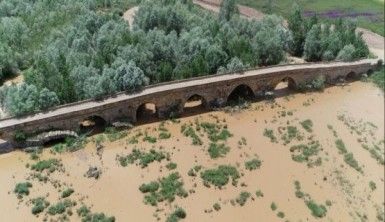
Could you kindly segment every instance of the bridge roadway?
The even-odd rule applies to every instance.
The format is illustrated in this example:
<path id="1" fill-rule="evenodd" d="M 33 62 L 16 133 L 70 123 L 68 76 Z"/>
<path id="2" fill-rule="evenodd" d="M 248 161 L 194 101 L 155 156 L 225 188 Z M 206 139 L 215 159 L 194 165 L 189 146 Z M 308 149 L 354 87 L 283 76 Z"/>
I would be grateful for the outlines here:
<path id="1" fill-rule="evenodd" d="M 83 111 L 88 112 L 92 110 L 100 109 L 100 107 L 107 107 L 119 103 L 130 101 L 140 97 L 146 96 L 149 98 L 155 97 L 159 94 L 165 94 L 180 90 L 185 88 L 198 87 L 203 85 L 208 86 L 213 83 L 217 84 L 221 82 L 225 83 L 244 79 L 257 78 L 273 78 L 278 75 L 282 76 L 282 73 L 290 73 L 303 72 L 306 70 L 308 76 L 313 74 L 313 78 L 323 72 L 326 73 L 334 69 L 339 70 L 346 69 L 346 74 L 353 72 L 364 65 L 367 72 L 369 67 L 374 67 L 378 60 L 368 59 L 352 62 L 313 63 L 304 64 L 284 65 L 261 68 L 247 71 L 240 73 L 235 73 L 218 75 L 214 75 L 164 83 L 145 87 L 143 90 L 137 93 L 129 94 L 123 92 L 111 97 L 105 99 L 101 101 L 91 100 L 87 100 L 55 107 L 54 109 L 47 111 L 20 117 L 9 118 L 0 120 L 0 138 L 10 139 L 3 134 L 9 134 L 8 130 L 24 130 L 24 126 L 25 126 L 32 122 L 45 124 L 49 124 L 50 120 L 65 115 L 79 113 Z M 293 78 L 297 85 L 300 80 L 296 77 L 293 77 Z M 357 71 L 362 73 L 366 71 Z M 278 80 L 278 84 L 281 80 L 281 79 Z"/>

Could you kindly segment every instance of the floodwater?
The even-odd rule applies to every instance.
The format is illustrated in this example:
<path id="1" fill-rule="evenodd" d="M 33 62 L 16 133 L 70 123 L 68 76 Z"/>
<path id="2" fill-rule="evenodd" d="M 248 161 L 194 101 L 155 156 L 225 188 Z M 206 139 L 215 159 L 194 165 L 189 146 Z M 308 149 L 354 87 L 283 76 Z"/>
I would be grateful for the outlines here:
<path id="1" fill-rule="evenodd" d="M 84 149 L 75 152 L 54 155 L 47 149 L 41 154 L 40 159 L 56 158 L 61 159 L 65 169 L 65 173 L 57 172 L 51 174 L 50 178 L 59 180 L 63 187 L 71 187 L 76 191 L 70 198 L 78 202 L 78 206 L 74 207 L 71 221 L 79 221 L 76 210 L 82 201 L 95 212 L 103 212 L 107 215 L 115 216 L 117 221 L 155 221 L 154 212 L 164 221 L 176 205 L 185 209 L 187 216 L 183 221 L 220 221 L 224 222 L 243 221 L 358 221 L 365 215 L 368 221 L 376 221 L 384 206 L 384 166 L 373 159 L 368 151 L 362 148 L 357 135 L 337 117 L 342 115 L 357 122 L 361 120 L 375 126 L 367 137 L 369 143 L 384 140 L 384 94 L 370 83 L 354 82 L 347 85 L 327 88 L 323 93 L 311 93 L 282 96 L 273 102 L 264 101 L 252 103 L 248 109 L 230 113 L 219 111 L 187 116 L 179 119 L 179 123 L 166 121 L 165 126 L 172 135 L 170 139 L 160 140 L 154 144 L 141 141 L 134 145 L 127 142 L 130 137 L 140 131 L 156 136 L 159 122 L 138 126 L 128 131 L 128 136 L 114 142 L 104 142 L 104 150 L 101 158 L 97 155 L 94 142 L 89 142 Z M 36 218 L 31 212 L 32 205 L 27 200 L 44 195 L 52 203 L 56 203 L 59 199 L 60 194 L 50 181 L 46 183 L 30 180 L 33 185 L 29 195 L 20 201 L 13 192 L 16 183 L 25 181 L 31 171 L 24 165 L 35 162 L 28 155 L 19 151 L 0 155 L 0 221 L 42 221 L 45 217 L 49 220 L 57 218 L 43 213 Z M 172 162 L 178 163 L 175 170 L 181 174 L 186 190 L 195 190 L 186 198 L 182 199 L 178 197 L 171 204 L 162 203 L 156 208 L 143 203 L 143 194 L 137 189 L 141 185 L 171 173 L 165 166 L 167 161 L 151 163 L 146 169 L 136 165 L 120 166 L 116 159 L 116 154 L 129 154 L 134 147 L 148 150 L 152 148 L 170 153 Z M 299 122 L 309 118 L 313 122 L 312 135 L 323 146 L 318 156 L 322 158 L 322 165 L 313 167 L 291 160 L 290 145 L 283 145 L 281 140 L 275 144 L 262 134 L 266 128 L 275 130 L 290 123 L 300 128 Z M 211 159 L 207 151 L 209 141 L 205 138 L 202 146 L 191 145 L 191 139 L 181 134 L 181 125 L 195 121 L 208 122 L 224 121 L 233 136 L 226 143 L 232 149 L 224 158 Z M 202 165 L 205 170 L 221 164 L 230 164 L 237 167 L 242 175 L 236 188 L 230 184 L 221 189 L 204 187 L 200 177 L 191 177 L 186 174 L 194 165 Z M 294 181 L 299 181 L 303 192 L 309 194 L 316 203 L 325 205 L 325 201 L 330 200 L 332 205 L 327 207 L 326 217 L 316 219 L 306 205 L 303 199 L 297 198 L 295 194 Z M 331 125 L 364 170 L 362 174 L 347 165 L 334 144 L 335 138 L 327 125 Z M 244 162 L 256 156 L 263 162 L 259 170 L 249 171 L 244 168 Z M 251 192 L 252 198 L 243 206 L 230 204 L 243 191 Z M 102 168 L 102 176 L 97 180 L 83 176 L 90 166 L 96 166 Z M 214 203 L 218 203 L 222 206 L 220 211 L 211 210 Z M 292 115 L 280 116 L 279 111 L 292 111 Z M 373 192 L 369 187 L 370 180 L 374 182 L 377 188 Z M 237 144 L 243 136 L 247 142 L 246 146 Z M 263 197 L 255 197 L 257 189 L 263 192 Z M 270 206 L 273 201 L 278 207 L 274 212 Z M 279 211 L 286 215 L 283 219 L 276 216 Z M 365 135 L 370 132 L 361 132 Z M 382 154 L 384 149 L 382 142 Z"/>

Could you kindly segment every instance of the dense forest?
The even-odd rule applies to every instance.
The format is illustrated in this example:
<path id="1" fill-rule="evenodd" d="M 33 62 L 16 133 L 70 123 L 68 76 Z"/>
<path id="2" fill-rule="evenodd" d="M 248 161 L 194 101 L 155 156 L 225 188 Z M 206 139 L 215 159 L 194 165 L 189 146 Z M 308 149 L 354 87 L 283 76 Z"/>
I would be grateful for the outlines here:
<path id="1" fill-rule="evenodd" d="M 20 74 L 24 75 L 24 83 L 7 87 L 3 86 L 0 91 L 0 103 L 10 115 L 20 115 L 46 109 L 53 106 L 91 98 L 99 98 L 122 91 L 132 92 L 140 90 L 144 85 L 211 74 L 237 71 L 250 67 L 268 66 L 285 62 L 286 55 L 290 54 L 312 62 L 338 60 L 349 61 L 369 56 L 369 51 L 360 34 L 355 33 L 356 23 L 339 19 L 332 24 L 321 24 L 316 16 L 305 19 L 299 6 L 294 6 L 286 28 L 282 18 L 274 15 L 266 16 L 262 21 L 248 20 L 240 17 L 234 0 L 224 0 L 219 15 L 206 11 L 193 4 L 191 0 L 132 1 L 126 0 L 69 0 L 63 1 L 41 0 L 2 0 L 0 4 L 0 82 L 10 76 Z M 123 11 L 136 3 L 140 6 L 132 27 L 122 19 Z"/>

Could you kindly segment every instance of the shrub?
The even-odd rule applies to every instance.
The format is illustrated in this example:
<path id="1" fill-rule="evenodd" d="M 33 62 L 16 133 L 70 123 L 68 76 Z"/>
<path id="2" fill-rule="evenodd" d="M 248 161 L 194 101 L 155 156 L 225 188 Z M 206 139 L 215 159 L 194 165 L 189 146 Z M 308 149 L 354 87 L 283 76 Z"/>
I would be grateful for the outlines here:
<path id="1" fill-rule="evenodd" d="M 241 206 L 243 206 L 247 201 L 251 195 L 249 192 L 243 192 L 245 191 L 241 192 L 239 196 L 236 198 L 236 202 Z"/>
<path id="2" fill-rule="evenodd" d="M 310 132 L 308 133 L 312 132 L 313 123 L 310 119 L 306 119 L 308 120 L 305 120 L 301 122 L 300 123 L 303 128 L 308 132 Z"/>
<path id="3" fill-rule="evenodd" d="M 184 219 L 186 216 L 187 215 L 184 209 L 180 208 L 177 208 L 166 220 L 166 222 L 177 222 L 181 219 Z"/>
<path id="4" fill-rule="evenodd" d="M 260 168 L 262 161 L 256 158 L 245 162 L 245 167 L 246 169 L 251 171 L 256 169 L 259 168 Z"/>
<path id="5" fill-rule="evenodd" d="M 29 182 L 26 182 L 22 183 L 17 183 L 14 189 L 14 193 L 15 193 L 19 196 L 17 197 L 21 197 L 25 195 L 25 196 L 29 195 L 29 188 L 33 187 L 31 186 L 33 185 Z"/>
<path id="6" fill-rule="evenodd" d="M 277 206 L 273 201 L 270 206 L 273 211 L 275 211 L 277 208 Z"/>
<path id="7" fill-rule="evenodd" d="M 322 217 L 326 216 L 327 210 L 325 206 L 323 205 L 319 205 L 314 202 L 314 201 L 311 200 L 306 202 L 307 207 L 309 208 L 311 212 L 314 217 L 322 218 Z"/>
<path id="8" fill-rule="evenodd" d="M 213 205 L 213 209 L 217 211 L 218 211 L 222 208 L 221 207 L 219 203 L 216 203 Z"/>
<path id="9" fill-rule="evenodd" d="M 370 188 L 373 192 L 376 188 L 376 186 L 375 182 L 371 181 L 370 180 L 369 185 Z"/>
<path id="10" fill-rule="evenodd" d="M 75 204 L 69 200 L 66 200 L 62 202 L 58 202 L 57 204 L 53 205 L 48 208 L 48 214 L 53 215 L 59 214 L 63 214 L 66 210 L 68 208 L 73 206 Z"/>
<path id="11" fill-rule="evenodd" d="M 187 197 L 188 194 L 183 187 L 183 183 L 179 174 L 180 173 L 173 173 L 165 177 L 164 177 L 157 182 L 154 181 L 148 184 L 144 184 L 139 188 L 142 192 L 147 193 L 144 198 L 144 202 L 153 206 L 156 206 L 158 202 L 161 202 L 165 200 L 169 202 L 173 202 L 176 196 L 183 197 Z"/>
<path id="12" fill-rule="evenodd" d="M 90 209 L 86 206 L 85 205 L 81 206 L 78 210 L 77 208 L 77 213 L 80 217 L 84 217 L 88 215 L 90 213 Z"/>
<path id="13" fill-rule="evenodd" d="M 133 149 L 132 153 L 126 156 L 119 156 L 118 154 L 117 158 L 121 166 L 125 167 L 129 164 L 132 164 L 138 161 L 138 164 L 143 168 L 147 167 L 150 163 L 155 162 L 153 161 L 161 162 L 162 160 L 167 158 L 167 154 L 166 154 L 162 152 L 158 152 L 152 149 L 148 153 L 142 152 L 141 151 L 137 149 Z"/>
<path id="14" fill-rule="evenodd" d="M 209 146 L 209 147 L 208 151 L 211 158 L 214 159 L 221 157 L 223 157 L 229 152 L 230 148 L 224 144 L 211 143 Z"/>
<path id="15" fill-rule="evenodd" d="M 275 135 L 274 136 L 274 131 L 271 129 L 265 129 L 263 135 L 266 137 L 270 138 L 270 141 L 275 143 L 278 142 L 278 141 Z"/>
<path id="16" fill-rule="evenodd" d="M 62 192 L 61 197 L 64 198 L 68 197 L 72 194 L 74 193 L 74 189 L 70 188 L 68 188 Z"/>
<path id="17" fill-rule="evenodd" d="M 42 212 L 49 206 L 49 202 L 44 199 L 46 198 L 40 197 L 38 198 L 36 198 L 32 200 L 33 207 L 32 208 L 32 214 L 36 215 L 37 214 L 41 213 Z"/>
<path id="18" fill-rule="evenodd" d="M 166 165 L 166 167 L 167 169 L 172 170 L 176 169 L 177 168 L 177 164 L 172 162 Z"/>
<path id="19" fill-rule="evenodd" d="M 340 154 L 344 154 L 347 153 L 347 150 L 344 143 L 341 139 L 337 139 L 335 142 L 336 146 L 340 153 Z"/>
<path id="20" fill-rule="evenodd" d="M 240 176 L 238 171 L 235 167 L 228 165 L 221 165 L 214 169 L 209 169 L 202 172 L 201 173 L 201 178 L 203 179 L 204 183 L 210 183 L 220 188 L 226 185 L 229 181 L 231 177 L 232 181 L 232 184 L 235 185 Z"/>
<path id="21" fill-rule="evenodd" d="M 278 212 L 277 215 L 279 218 L 284 218 L 285 216 L 286 215 L 282 212 Z"/>
<path id="22" fill-rule="evenodd" d="M 139 188 L 139 189 L 142 193 L 153 192 L 157 191 L 159 188 L 159 183 L 157 182 L 151 182 L 147 184 L 142 184 Z"/>
<path id="23" fill-rule="evenodd" d="M 264 195 L 262 191 L 261 190 L 257 190 L 256 192 L 256 196 L 259 197 L 263 197 Z"/>

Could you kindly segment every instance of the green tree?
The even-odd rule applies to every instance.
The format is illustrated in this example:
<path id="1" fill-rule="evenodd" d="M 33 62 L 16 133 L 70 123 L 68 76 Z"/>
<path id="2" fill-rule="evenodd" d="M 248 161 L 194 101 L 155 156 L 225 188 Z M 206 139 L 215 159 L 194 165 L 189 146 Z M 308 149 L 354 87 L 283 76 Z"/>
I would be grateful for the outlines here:
<path id="1" fill-rule="evenodd" d="M 238 14 L 239 12 L 238 7 L 235 0 L 223 0 L 221 4 L 219 15 L 219 20 L 222 21 L 229 21 L 233 15 Z"/>
<path id="2" fill-rule="evenodd" d="M 54 106 L 59 105 L 59 100 L 56 94 L 57 93 L 52 92 L 45 88 L 44 89 L 40 91 L 39 98 L 39 108 L 42 110 L 44 110 Z"/>
<path id="3" fill-rule="evenodd" d="M 304 25 L 305 22 L 302 15 L 302 10 L 296 3 L 293 7 L 292 12 L 288 19 L 288 27 L 289 29 L 292 33 L 293 40 L 292 44 L 290 48 L 291 49 L 291 53 L 295 56 L 301 57 L 303 53 L 304 44 L 306 36 L 306 31 Z"/>
<path id="4" fill-rule="evenodd" d="M 275 30 L 271 28 L 267 28 L 262 31 L 258 32 L 255 36 L 253 40 L 253 47 L 256 60 L 258 65 L 262 65 L 262 66 L 278 64 L 283 60 L 285 56 L 281 40 L 279 36 Z"/>
<path id="5" fill-rule="evenodd" d="M 20 85 L 16 85 L 9 87 L 6 93 L 5 104 L 4 108 L 9 114 L 19 116 L 23 114 L 28 113 L 34 112 L 39 110 L 39 94 L 37 89 L 34 85 L 22 84 Z"/>
<path id="6" fill-rule="evenodd" d="M 350 44 L 345 46 L 344 47 L 338 54 L 337 59 L 337 60 L 348 61 L 353 61 L 355 58 L 355 53 L 356 49 L 355 49 L 354 45 Z"/>
<path id="7" fill-rule="evenodd" d="M 307 34 L 304 47 L 304 56 L 306 60 L 311 62 L 320 61 L 322 58 L 323 52 L 321 42 L 321 27 L 318 25 L 313 25 L 313 26 Z"/>

